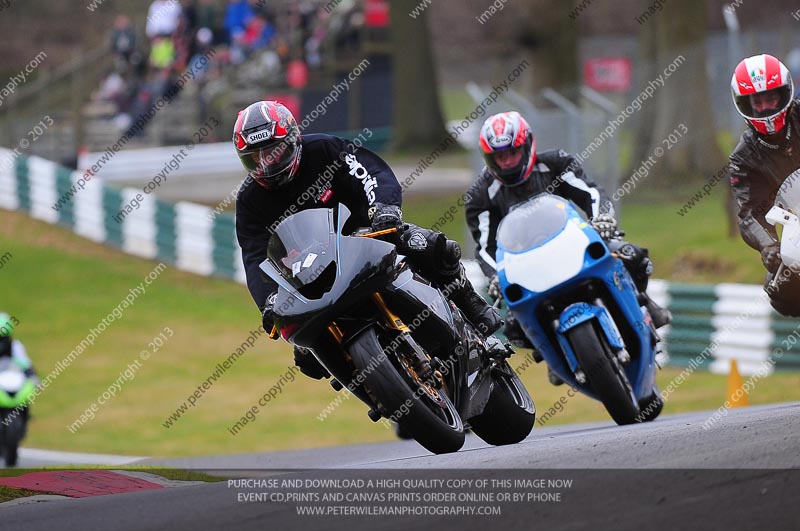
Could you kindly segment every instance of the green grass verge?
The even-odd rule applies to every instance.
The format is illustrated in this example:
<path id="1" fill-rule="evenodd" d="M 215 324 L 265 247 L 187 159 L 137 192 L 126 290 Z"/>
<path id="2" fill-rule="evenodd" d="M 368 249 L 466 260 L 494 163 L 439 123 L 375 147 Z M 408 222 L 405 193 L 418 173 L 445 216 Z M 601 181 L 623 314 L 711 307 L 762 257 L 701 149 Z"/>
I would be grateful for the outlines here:
<path id="1" fill-rule="evenodd" d="M 11 501 L 15 499 L 37 495 L 47 494 L 47 493 L 25 490 L 27 489 L 18 489 L 10 487 L 0 486 L 0 503 Z"/>
<path id="2" fill-rule="evenodd" d="M 322 422 L 316 416 L 338 396 L 327 384 L 287 372 L 292 360 L 290 346 L 260 338 L 169 429 L 163 423 L 258 326 L 258 316 L 245 287 L 226 280 L 204 278 L 169 268 L 82 354 L 42 393 L 35 405 L 26 446 L 73 451 L 155 456 L 183 456 L 277 450 L 394 440 L 392 431 L 367 420 L 366 407 L 354 398 L 346 400 Z M 19 319 L 18 338 L 25 343 L 41 375 L 45 376 L 154 268 L 155 263 L 123 255 L 17 213 L 0 212 L 0 249 L 13 255 L 0 272 L 1 307 Z M 624 205 L 623 217 L 629 240 L 649 247 L 656 266 L 656 277 L 688 281 L 760 281 L 759 257 L 739 240 L 727 239 L 721 200 L 713 195 L 683 218 L 675 213 L 683 201 Z M 666 413 L 717 408 L 725 401 L 725 378 L 697 372 L 669 400 Z M 166 325 L 174 331 L 173 337 L 136 371 L 134 379 L 123 381 L 114 398 L 99 406 L 94 417 L 73 433 L 68 429 L 120 376 Z M 433 225 L 459 194 L 429 197 L 409 197 L 404 206 L 406 219 L 423 226 Z M 757 387 L 750 399 L 754 403 L 800 399 L 800 375 L 776 374 Z M 609 419 L 598 403 L 577 395 L 547 424 Z M 546 411 L 566 390 L 549 386 L 542 365 L 528 369 L 523 377 L 541 411 Z M 467 242 L 462 212 L 441 229 L 463 243 Z M 235 437 L 228 430 L 254 406 L 259 407 L 256 416 Z M 284 383 L 277 397 L 260 407 L 257 402 L 284 375 Z M 678 373 L 666 368 L 658 378 L 663 385 Z"/>

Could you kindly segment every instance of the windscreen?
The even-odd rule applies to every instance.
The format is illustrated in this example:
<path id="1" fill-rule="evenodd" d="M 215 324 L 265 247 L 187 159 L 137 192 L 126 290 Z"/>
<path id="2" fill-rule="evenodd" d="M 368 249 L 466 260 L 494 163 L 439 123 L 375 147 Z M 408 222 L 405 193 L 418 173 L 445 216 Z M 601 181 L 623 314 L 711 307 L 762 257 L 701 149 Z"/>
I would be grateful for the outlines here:
<path id="1" fill-rule="evenodd" d="M 568 205 L 565 200 L 551 195 L 538 195 L 513 209 L 502 221 L 498 230 L 498 241 L 504 250 L 511 252 L 521 252 L 541 245 L 562 230 L 568 218 Z"/>
<path id="2" fill-rule="evenodd" d="M 780 188 L 775 199 L 775 205 L 790 211 L 796 215 L 800 215 L 800 169 L 791 174 L 785 179 Z"/>
<path id="3" fill-rule="evenodd" d="M 335 259 L 335 227 L 332 211 L 327 209 L 310 209 L 295 214 L 285 220 L 277 227 L 268 247 L 268 258 L 290 284 L 297 289 L 314 281 L 331 261 Z"/>

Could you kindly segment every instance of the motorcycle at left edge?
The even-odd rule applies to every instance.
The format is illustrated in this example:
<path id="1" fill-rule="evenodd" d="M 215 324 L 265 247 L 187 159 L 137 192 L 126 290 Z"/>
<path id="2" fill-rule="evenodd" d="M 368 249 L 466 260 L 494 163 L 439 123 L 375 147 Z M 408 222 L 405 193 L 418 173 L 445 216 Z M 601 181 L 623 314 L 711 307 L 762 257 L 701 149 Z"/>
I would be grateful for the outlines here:
<path id="1" fill-rule="evenodd" d="M 1 357 L 0 362 L 0 447 L 6 467 L 16 466 L 18 459 L 18 448 L 26 434 L 29 415 L 29 403 L 35 391 L 37 384 L 35 378 L 27 375 L 10 357 Z"/>

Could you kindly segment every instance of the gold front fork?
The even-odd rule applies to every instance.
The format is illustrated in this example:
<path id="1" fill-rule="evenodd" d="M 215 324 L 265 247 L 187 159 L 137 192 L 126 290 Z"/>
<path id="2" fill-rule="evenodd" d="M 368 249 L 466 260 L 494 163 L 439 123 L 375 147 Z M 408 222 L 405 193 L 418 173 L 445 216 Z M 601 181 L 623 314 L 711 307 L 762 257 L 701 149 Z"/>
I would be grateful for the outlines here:
<path id="1" fill-rule="evenodd" d="M 383 315 L 385 322 L 389 327 L 404 333 L 410 333 L 410 330 L 397 315 L 392 312 L 388 307 L 380 293 L 377 292 L 373 293 L 373 298 Z"/>
<path id="2" fill-rule="evenodd" d="M 444 386 L 444 378 L 440 371 L 432 371 L 430 364 L 430 357 L 427 353 L 421 352 L 411 358 L 402 357 L 401 361 L 407 370 L 418 384 L 422 386 L 433 399 L 437 401 L 441 400 L 438 393 L 437 389 L 427 381 L 431 374 Z M 389 327 L 401 332 L 410 334 L 410 330 L 399 317 L 391 311 L 380 293 L 374 292 L 373 298 L 383 315 L 385 322 Z M 421 369 L 423 375 L 418 374 Z M 409 364 L 414 362 L 415 366 Z"/>

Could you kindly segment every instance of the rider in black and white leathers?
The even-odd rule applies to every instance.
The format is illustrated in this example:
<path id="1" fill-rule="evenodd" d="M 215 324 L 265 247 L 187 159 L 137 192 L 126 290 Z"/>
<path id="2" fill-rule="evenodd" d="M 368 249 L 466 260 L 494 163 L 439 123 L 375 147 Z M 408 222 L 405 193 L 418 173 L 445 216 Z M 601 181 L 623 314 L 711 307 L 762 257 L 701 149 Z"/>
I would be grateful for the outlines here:
<path id="1" fill-rule="evenodd" d="M 536 163 L 528 179 L 521 184 L 514 186 L 506 186 L 494 178 L 488 168 L 484 167 L 477 180 L 467 192 L 466 205 L 466 216 L 469 229 L 476 243 L 476 256 L 485 275 L 489 277 L 495 274 L 496 233 L 500 222 L 514 206 L 544 192 L 552 193 L 570 200 L 583 210 L 591 220 L 601 214 L 614 215 L 614 207 L 604 192 L 586 177 L 582 169 L 572 156 L 562 150 L 548 150 L 536 154 Z"/>
<path id="2" fill-rule="evenodd" d="M 516 111 L 489 116 L 481 131 L 481 149 L 487 164 L 481 171 L 477 180 L 469 189 L 465 198 L 467 223 L 475 243 L 475 255 L 484 273 L 490 279 L 490 287 L 496 278 L 497 229 L 501 221 L 514 206 L 542 193 L 551 193 L 568 199 L 582 209 L 594 227 L 607 242 L 611 250 L 620 255 L 640 294 L 641 303 L 647 306 L 657 328 L 666 324 L 672 319 L 668 311 L 658 306 L 646 293 L 648 281 L 653 269 L 647 250 L 620 239 L 614 214 L 614 206 L 602 189 L 589 180 L 575 158 L 563 150 L 535 151 L 535 141 L 526 121 Z M 505 334 L 518 346 L 530 346 L 514 318 L 507 318 Z"/>

